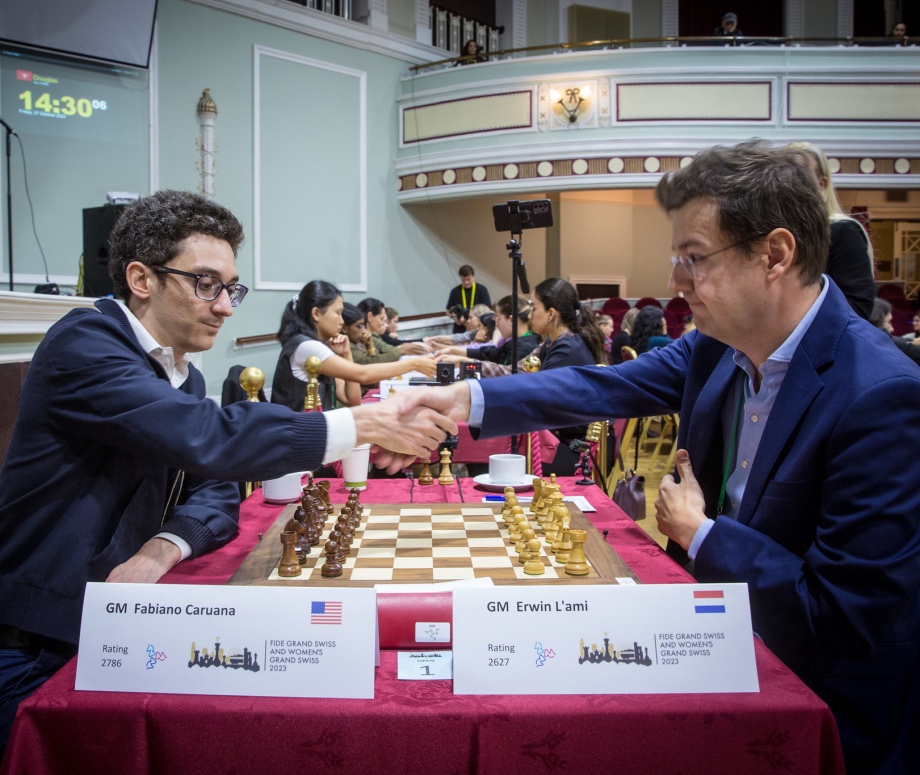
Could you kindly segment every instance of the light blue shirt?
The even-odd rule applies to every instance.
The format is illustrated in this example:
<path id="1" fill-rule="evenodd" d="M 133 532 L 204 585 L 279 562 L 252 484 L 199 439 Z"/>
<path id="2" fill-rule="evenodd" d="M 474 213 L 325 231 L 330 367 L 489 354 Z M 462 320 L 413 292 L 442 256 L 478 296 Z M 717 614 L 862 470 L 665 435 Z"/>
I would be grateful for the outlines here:
<path id="1" fill-rule="evenodd" d="M 822 277 L 823 290 L 790 335 L 760 367 L 761 383 L 759 391 L 753 392 L 755 368 L 748 356 L 737 350 L 733 350 L 733 360 L 743 372 L 735 382 L 723 407 L 721 417 L 724 442 L 724 460 L 732 459 L 732 471 L 727 482 L 723 516 L 737 519 L 750 471 L 776 399 L 789 368 L 793 355 L 813 322 L 827 294 L 829 285 L 826 277 Z M 688 549 L 688 555 L 693 561 L 715 522 L 708 518 L 698 529 Z M 737 451 L 731 449 L 732 435 L 741 390 L 744 391 L 744 401 L 738 428 Z"/>

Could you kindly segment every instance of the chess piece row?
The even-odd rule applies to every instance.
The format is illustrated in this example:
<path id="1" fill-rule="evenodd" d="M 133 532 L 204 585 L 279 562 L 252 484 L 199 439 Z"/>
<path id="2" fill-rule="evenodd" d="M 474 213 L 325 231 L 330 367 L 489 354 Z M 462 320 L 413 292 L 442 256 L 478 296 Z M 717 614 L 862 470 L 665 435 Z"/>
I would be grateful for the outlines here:
<path id="1" fill-rule="evenodd" d="M 352 489 L 347 500 L 340 513 L 335 524 L 330 532 L 324 548 L 324 554 L 326 560 L 321 569 L 321 575 L 325 578 L 334 578 L 343 575 L 345 558 L 350 554 L 355 532 L 360 523 L 363 510 L 363 506 L 360 502 L 360 492 L 356 489 Z"/>
<path id="2" fill-rule="evenodd" d="M 534 483 L 534 495 L 531 506 L 537 526 L 531 523 L 518 502 L 513 487 L 505 488 L 505 502 L 501 513 L 509 532 L 509 541 L 518 554 L 520 562 L 524 564 L 524 572 L 529 575 L 544 575 L 545 567 L 540 556 L 541 544 L 537 534 L 541 532 L 549 552 L 553 554 L 556 563 L 563 565 L 566 574 L 576 576 L 587 575 L 590 571 L 584 551 L 586 531 L 570 528 L 571 515 L 564 503 L 561 491 L 553 476 L 551 481 L 537 479 Z"/>
<path id="3" fill-rule="evenodd" d="M 308 474 L 308 483 L 303 487 L 302 496 L 293 517 L 289 519 L 281 533 L 282 557 L 278 567 L 279 576 L 290 578 L 300 575 L 313 546 L 318 545 L 327 521 L 334 511 L 329 495 L 329 482 L 324 480 L 313 483 L 312 474 Z M 350 497 L 359 498 L 357 491 L 353 490 Z"/>

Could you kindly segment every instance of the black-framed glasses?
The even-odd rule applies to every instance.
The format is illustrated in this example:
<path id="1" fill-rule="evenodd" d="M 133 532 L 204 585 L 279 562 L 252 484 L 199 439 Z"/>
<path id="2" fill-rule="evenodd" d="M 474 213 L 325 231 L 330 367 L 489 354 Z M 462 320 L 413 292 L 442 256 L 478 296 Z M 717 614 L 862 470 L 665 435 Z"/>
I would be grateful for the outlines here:
<path id="1" fill-rule="evenodd" d="M 669 257 L 673 269 L 680 265 L 692 278 L 696 279 L 700 278 L 698 266 L 702 261 L 723 252 L 730 250 L 746 243 L 761 239 L 767 235 L 758 235 L 743 239 L 733 244 L 704 255 L 674 256 Z"/>
<path id="2" fill-rule="evenodd" d="M 238 283 L 227 284 L 212 275 L 192 273 L 162 266 L 154 266 L 154 271 L 163 274 L 174 274 L 196 279 L 195 291 L 196 297 L 204 301 L 213 301 L 217 299 L 222 291 L 226 289 L 232 307 L 239 307 L 249 290 L 246 286 Z"/>

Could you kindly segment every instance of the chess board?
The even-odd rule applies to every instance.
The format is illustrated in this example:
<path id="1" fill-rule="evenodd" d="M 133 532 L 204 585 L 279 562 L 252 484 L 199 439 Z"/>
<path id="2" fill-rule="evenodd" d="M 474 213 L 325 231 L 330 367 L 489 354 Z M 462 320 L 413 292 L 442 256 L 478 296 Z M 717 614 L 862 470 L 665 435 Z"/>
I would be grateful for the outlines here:
<path id="1" fill-rule="evenodd" d="M 636 578 L 632 571 L 578 509 L 569 504 L 572 528 L 587 530 L 585 552 L 591 569 L 586 576 L 569 576 L 541 538 L 541 559 L 546 569 L 544 574 L 533 576 L 524 573 L 517 554 L 508 541 L 508 532 L 501 515 L 501 505 L 473 504 L 366 504 L 349 555 L 345 558 L 343 575 L 333 578 L 321 577 L 322 548 L 335 519 L 327 521 L 320 544 L 312 549 L 300 576 L 291 578 L 278 577 L 277 567 L 282 551 L 280 532 L 295 512 L 295 505 L 286 508 L 230 580 L 231 584 L 370 586 L 381 583 L 424 583 L 488 577 L 496 584 L 617 583 L 618 578 Z"/>

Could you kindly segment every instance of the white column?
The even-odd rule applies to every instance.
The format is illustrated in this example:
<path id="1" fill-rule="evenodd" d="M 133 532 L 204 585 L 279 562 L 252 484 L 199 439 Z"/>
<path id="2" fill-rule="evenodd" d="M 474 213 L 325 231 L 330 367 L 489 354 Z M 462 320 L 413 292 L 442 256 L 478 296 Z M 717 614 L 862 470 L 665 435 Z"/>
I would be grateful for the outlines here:
<path id="1" fill-rule="evenodd" d="M 430 3 L 426 0 L 416 0 L 416 41 L 425 44 L 431 45 L 433 38 L 430 20 Z"/>

